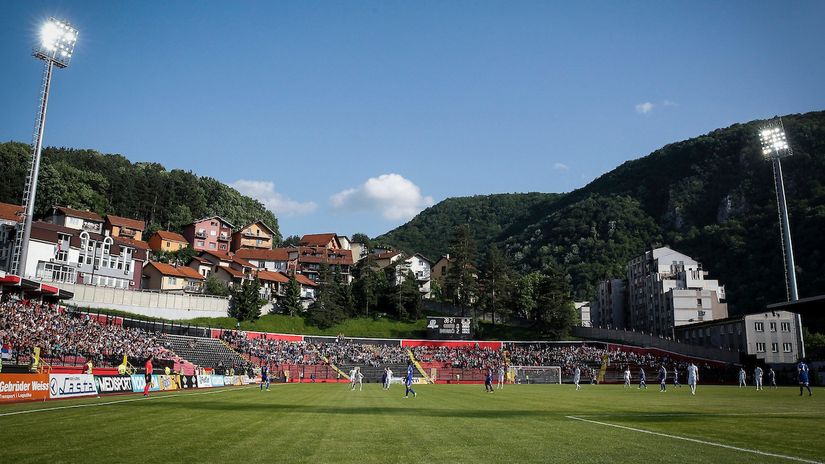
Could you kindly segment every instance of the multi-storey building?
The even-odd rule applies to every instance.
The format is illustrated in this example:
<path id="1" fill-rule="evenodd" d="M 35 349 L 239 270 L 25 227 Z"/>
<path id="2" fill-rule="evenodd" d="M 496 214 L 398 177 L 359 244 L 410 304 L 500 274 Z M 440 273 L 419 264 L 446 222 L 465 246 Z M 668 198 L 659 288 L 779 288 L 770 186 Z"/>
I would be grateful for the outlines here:
<path id="1" fill-rule="evenodd" d="M 104 221 L 103 218 L 94 212 L 78 210 L 62 206 L 55 206 L 51 215 L 44 221 L 66 227 L 71 229 L 82 230 L 97 234 L 102 234 Z"/>
<path id="2" fill-rule="evenodd" d="M 56 224 L 43 222 L 33 222 L 26 265 L 26 275 L 22 277 L 51 282 L 76 283 L 99 286 L 141 289 L 141 271 L 146 258 L 147 247 L 145 243 L 124 238 L 92 233 L 84 229 L 78 229 Z M 13 242 L 14 236 L 6 238 Z"/>
<path id="3" fill-rule="evenodd" d="M 729 349 L 750 354 L 768 364 L 779 363 L 794 363 L 800 358 L 796 314 L 786 311 L 772 311 L 679 326 L 674 329 L 676 339 L 685 343 Z"/>
<path id="4" fill-rule="evenodd" d="M 303 236 L 300 240 L 299 245 L 307 247 L 322 247 L 330 249 L 346 249 L 341 241 L 341 237 L 334 233 L 324 233 L 320 234 L 308 234 Z"/>
<path id="5" fill-rule="evenodd" d="M 322 265 L 327 265 L 330 272 L 340 274 L 343 283 L 350 284 L 352 280 L 351 269 L 353 262 L 351 250 L 338 249 L 316 246 L 301 246 L 296 249 L 289 249 L 288 252 L 290 261 L 295 260 L 298 272 L 306 276 L 312 281 L 317 282 L 320 278 L 320 273 Z"/>
<path id="6" fill-rule="evenodd" d="M 107 215 L 104 224 L 104 230 L 108 231 L 111 236 L 127 238 L 133 240 L 142 241 L 142 235 L 145 228 L 145 223 L 142 221 L 111 215 Z"/>
<path id="7" fill-rule="evenodd" d="M 292 267 L 290 264 L 289 252 L 290 248 L 276 248 L 267 250 L 257 249 L 241 249 L 236 251 L 235 256 L 251 263 L 259 269 L 276 272 L 286 272 L 291 269 L 295 271 L 297 262 L 293 262 Z"/>
<path id="8" fill-rule="evenodd" d="M 599 283 L 596 290 L 596 295 L 591 305 L 591 326 L 618 329 L 625 328 L 625 312 L 627 307 L 626 296 L 626 282 L 621 279 L 609 279 Z"/>
<path id="9" fill-rule="evenodd" d="M 23 219 L 24 210 L 22 206 L 4 203 L 0 203 L 0 270 L 10 270 L 14 243 L 18 227 L 20 227 Z"/>
<path id="10" fill-rule="evenodd" d="M 692 323 L 724 318 L 728 316 L 724 288 L 716 280 L 706 280 L 708 273 L 702 270 L 702 266 L 690 257 L 666 247 L 661 247 L 646 252 L 641 256 L 631 261 L 628 266 L 627 283 L 629 324 L 632 329 L 668 337 L 673 336 L 673 327 Z"/>
<path id="11" fill-rule="evenodd" d="M 232 239 L 232 233 L 233 225 L 219 216 L 212 216 L 195 221 L 184 228 L 183 235 L 196 251 L 206 250 L 208 251 L 229 252 Z"/>
<path id="12" fill-rule="evenodd" d="M 273 238 L 275 234 L 273 230 L 262 221 L 258 220 L 242 227 L 232 235 L 231 250 L 235 251 L 243 249 L 261 249 L 263 250 L 272 249 L 273 245 Z"/>
<path id="13" fill-rule="evenodd" d="M 384 269 L 391 281 L 396 285 L 400 285 L 408 276 L 412 275 L 418 285 L 422 298 L 427 299 L 431 297 L 431 278 L 432 264 L 430 260 L 418 253 L 412 256 L 408 257 L 402 253 L 393 251 L 379 253 L 375 255 L 375 262 L 379 268 Z"/>

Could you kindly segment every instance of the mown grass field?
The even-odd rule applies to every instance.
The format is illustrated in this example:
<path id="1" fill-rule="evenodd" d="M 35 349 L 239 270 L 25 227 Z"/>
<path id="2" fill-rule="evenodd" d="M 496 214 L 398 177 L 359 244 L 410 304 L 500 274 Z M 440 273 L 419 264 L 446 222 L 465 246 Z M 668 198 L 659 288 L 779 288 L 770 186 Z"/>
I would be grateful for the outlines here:
<path id="1" fill-rule="evenodd" d="M 366 384 L 363 391 L 350 392 L 346 384 L 273 385 L 269 393 L 250 387 L 157 394 L 148 399 L 133 395 L 54 402 L 0 406 L 0 462 L 337 462 L 395 463 L 404 462 L 575 462 L 760 463 L 825 461 L 825 392 L 815 391 L 813 397 L 799 397 L 797 389 L 789 388 L 759 392 L 731 387 L 701 386 L 697 396 L 691 396 L 686 387 L 659 394 L 656 385 L 644 391 L 613 386 L 584 386 L 577 393 L 571 385 L 514 385 L 487 395 L 481 385 L 418 385 L 418 398 L 402 399 L 403 388 L 395 384 L 388 393 L 376 384 Z"/>

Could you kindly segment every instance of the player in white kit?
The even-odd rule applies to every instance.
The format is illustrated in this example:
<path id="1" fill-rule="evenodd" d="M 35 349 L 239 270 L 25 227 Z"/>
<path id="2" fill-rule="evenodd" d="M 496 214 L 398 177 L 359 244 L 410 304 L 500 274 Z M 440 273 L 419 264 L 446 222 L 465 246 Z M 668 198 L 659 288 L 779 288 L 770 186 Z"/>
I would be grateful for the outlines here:
<path id="1" fill-rule="evenodd" d="M 624 371 L 624 388 L 630 388 L 631 386 L 631 375 L 630 368 L 626 367 Z"/>
<path id="2" fill-rule="evenodd" d="M 763 369 L 759 366 L 757 366 L 754 371 L 754 380 L 756 388 L 757 391 L 762 390 L 763 390 L 763 384 L 762 380 L 763 374 Z"/>
<path id="3" fill-rule="evenodd" d="M 503 389 L 503 387 L 505 379 L 505 369 L 504 365 L 500 365 L 498 369 L 498 384 L 497 388 L 499 389 Z"/>
<path id="4" fill-rule="evenodd" d="M 351 391 L 354 391 L 355 389 L 357 378 L 357 368 L 354 367 L 349 373 L 349 377 L 351 384 Z"/>
<path id="5" fill-rule="evenodd" d="M 740 368 L 739 375 L 739 388 L 742 388 L 747 386 L 746 381 L 746 372 L 744 368 Z"/>
<path id="6" fill-rule="evenodd" d="M 580 369 L 577 365 L 574 371 L 574 382 L 577 391 L 580 390 L 580 385 L 581 371 Z"/>
<path id="7" fill-rule="evenodd" d="M 687 368 L 688 376 L 688 384 L 691 390 L 691 394 L 695 396 L 696 388 L 699 376 L 698 371 L 698 367 L 691 362 Z"/>
<path id="8" fill-rule="evenodd" d="M 356 377 L 357 383 L 359 386 L 359 391 L 363 391 L 363 374 L 360 370 L 360 367 L 356 367 Z"/>

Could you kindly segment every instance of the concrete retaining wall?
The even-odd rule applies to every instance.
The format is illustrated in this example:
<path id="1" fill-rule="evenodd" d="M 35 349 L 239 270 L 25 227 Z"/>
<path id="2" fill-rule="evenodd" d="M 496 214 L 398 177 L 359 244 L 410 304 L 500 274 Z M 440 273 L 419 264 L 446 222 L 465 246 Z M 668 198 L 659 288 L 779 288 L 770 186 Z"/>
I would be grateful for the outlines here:
<path id="1" fill-rule="evenodd" d="M 229 298 L 175 293 L 165 293 L 145 291 L 138 291 L 100 287 L 77 284 L 51 283 L 62 289 L 74 293 L 74 298 L 64 303 L 84 308 L 101 309 L 113 309 L 151 317 L 182 320 L 200 317 L 224 317 L 228 316 Z"/>

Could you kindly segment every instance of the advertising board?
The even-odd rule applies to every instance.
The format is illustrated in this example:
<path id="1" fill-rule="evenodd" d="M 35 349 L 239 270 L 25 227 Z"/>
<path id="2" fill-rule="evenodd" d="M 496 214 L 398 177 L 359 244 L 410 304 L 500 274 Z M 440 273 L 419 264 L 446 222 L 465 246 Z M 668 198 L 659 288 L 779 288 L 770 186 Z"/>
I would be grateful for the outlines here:
<path id="1" fill-rule="evenodd" d="M 0 374 L 0 403 L 23 401 L 41 400 L 45 400 L 49 398 L 49 376 L 45 374 Z"/>
<path id="2" fill-rule="evenodd" d="M 62 398 L 67 398 L 87 396 L 93 396 L 98 395 L 93 375 L 88 374 L 49 374 L 49 394 L 51 399 Z"/>
<path id="3" fill-rule="evenodd" d="M 133 387 L 132 378 L 129 376 L 95 376 L 94 378 L 98 393 L 120 393 L 133 392 Z"/>

